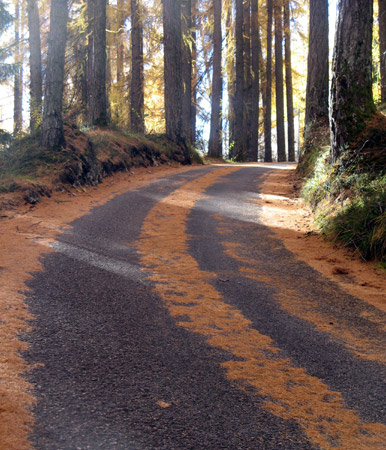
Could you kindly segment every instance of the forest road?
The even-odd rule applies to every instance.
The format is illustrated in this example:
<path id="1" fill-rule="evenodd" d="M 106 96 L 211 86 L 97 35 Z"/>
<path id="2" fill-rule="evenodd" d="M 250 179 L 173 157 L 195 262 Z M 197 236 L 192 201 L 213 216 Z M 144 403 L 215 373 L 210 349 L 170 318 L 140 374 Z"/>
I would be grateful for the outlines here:
<path id="1" fill-rule="evenodd" d="M 270 167 L 228 165 L 197 168 L 173 176 L 167 175 L 144 187 L 121 194 L 77 220 L 56 239 L 54 251 L 42 257 L 43 269 L 29 281 L 28 304 L 35 318 L 33 331 L 26 336 L 31 346 L 24 356 L 30 364 L 39 364 L 29 375 L 38 401 L 34 409 L 35 422 L 32 442 L 35 449 L 216 449 L 342 449 L 353 450 L 386 449 L 386 430 L 385 313 L 346 292 L 294 256 L 260 219 L 261 209 L 258 204 L 260 184 Z"/>

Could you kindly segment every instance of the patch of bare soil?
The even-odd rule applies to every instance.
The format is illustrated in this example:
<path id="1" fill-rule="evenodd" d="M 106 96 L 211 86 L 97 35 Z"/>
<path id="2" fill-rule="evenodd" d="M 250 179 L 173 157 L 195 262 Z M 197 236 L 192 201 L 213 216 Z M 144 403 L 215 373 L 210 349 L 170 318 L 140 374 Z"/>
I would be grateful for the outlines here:
<path id="1" fill-rule="evenodd" d="M 26 349 L 27 344 L 21 338 L 33 325 L 33 318 L 26 308 L 24 300 L 27 289 L 25 282 L 30 278 L 32 273 L 41 270 L 39 258 L 42 254 L 48 252 L 47 241 L 52 241 L 66 224 L 87 213 L 92 207 L 103 204 L 118 194 L 143 186 L 166 174 L 180 173 L 193 168 L 176 166 L 172 167 L 157 167 L 133 169 L 132 173 L 120 173 L 104 180 L 103 184 L 93 187 L 74 189 L 66 193 L 57 193 L 52 197 L 35 206 L 23 205 L 0 211 L 0 353 L 0 450 L 22 450 L 31 448 L 28 438 L 33 420 L 31 408 L 34 402 L 32 388 L 25 378 L 26 373 L 33 368 L 27 366 L 20 355 L 21 351 Z"/>
<path id="2" fill-rule="evenodd" d="M 386 274 L 384 270 L 378 268 L 371 262 L 365 263 L 357 256 L 348 250 L 327 242 L 318 234 L 314 225 L 312 215 L 302 199 L 298 197 L 297 181 L 292 171 L 277 170 L 269 173 L 261 187 L 261 198 L 256 201 L 262 209 L 262 217 L 265 224 L 271 228 L 289 250 L 316 270 L 331 280 L 337 283 L 348 293 L 386 312 Z"/>

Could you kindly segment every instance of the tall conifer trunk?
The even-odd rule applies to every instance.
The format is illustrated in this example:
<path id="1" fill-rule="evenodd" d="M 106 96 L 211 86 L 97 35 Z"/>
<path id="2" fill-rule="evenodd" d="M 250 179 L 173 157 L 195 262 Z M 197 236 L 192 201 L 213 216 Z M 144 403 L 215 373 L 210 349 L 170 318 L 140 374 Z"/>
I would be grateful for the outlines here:
<path id="1" fill-rule="evenodd" d="M 192 52 L 191 56 L 192 60 L 192 89 L 191 112 L 191 142 L 194 146 L 196 139 L 196 126 L 197 104 L 197 46 L 196 42 L 197 32 L 197 0 L 191 0 L 191 14 L 192 30 L 191 34 L 192 40 Z"/>
<path id="2" fill-rule="evenodd" d="M 311 122 L 317 121 L 328 122 L 329 104 L 328 98 L 329 92 L 329 35 L 328 12 L 328 0 L 310 0 L 309 39 L 307 74 L 306 107 L 305 124 L 307 125 Z"/>
<path id="3" fill-rule="evenodd" d="M 21 6 L 18 0 L 15 5 L 15 19 L 14 23 L 15 31 L 15 41 L 16 45 L 15 50 L 15 59 L 16 67 L 14 75 L 14 116 L 13 120 L 14 126 L 13 132 L 15 136 L 21 132 L 22 128 L 22 106 L 23 88 L 22 90 L 23 82 L 23 76 L 22 45 L 20 37 L 21 35 Z"/>
<path id="4" fill-rule="evenodd" d="M 222 102 L 222 67 L 221 69 L 222 45 L 221 18 L 222 12 L 222 0 L 213 0 L 214 27 L 213 46 L 213 65 L 212 88 L 211 111 L 211 122 L 209 144 L 209 156 L 214 157 L 222 157 L 222 138 L 221 134 L 222 130 L 222 110 L 221 106 Z"/>
<path id="5" fill-rule="evenodd" d="M 89 38 L 89 53 L 88 51 L 89 62 L 88 67 L 89 71 L 88 75 L 89 85 L 88 91 L 89 101 L 89 123 L 95 125 L 107 125 L 108 120 L 107 109 L 106 74 L 107 63 L 106 50 L 106 0 L 88 0 L 88 15 L 91 31 Z"/>
<path id="6" fill-rule="evenodd" d="M 28 0 L 27 12 L 28 12 L 29 44 L 29 50 L 30 56 L 29 60 L 30 64 L 30 127 L 31 131 L 36 129 L 37 125 L 41 123 L 42 103 L 42 73 L 41 69 L 42 65 L 41 58 L 41 46 L 40 27 L 39 12 L 37 2 L 37 0 Z"/>
<path id="7" fill-rule="evenodd" d="M 252 93 L 251 112 L 251 130 L 250 151 L 249 153 L 251 161 L 257 161 L 258 157 L 259 124 L 259 110 L 260 88 L 260 77 L 259 73 L 260 67 L 259 61 L 260 55 L 260 42 L 259 29 L 258 6 L 258 0 L 251 0 L 251 56 Z"/>
<path id="8" fill-rule="evenodd" d="M 192 98 L 192 9 L 191 0 L 182 0 L 181 10 L 182 12 L 182 32 L 183 36 L 182 63 L 183 96 L 182 111 L 183 129 L 183 133 L 188 143 L 192 141 L 191 130 Z"/>
<path id="9" fill-rule="evenodd" d="M 235 126 L 235 50 L 234 45 L 235 31 L 233 17 L 233 4 L 232 0 L 227 0 L 225 4 L 226 12 L 226 66 L 225 66 L 227 81 L 228 105 L 228 134 L 229 157 L 234 159 L 235 155 L 235 150 L 234 146 L 235 140 L 235 136 L 234 132 Z"/>
<path id="10" fill-rule="evenodd" d="M 117 34 L 116 39 L 117 51 L 116 74 L 116 79 L 120 90 L 123 95 L 123 87 L 121 82 L 123 77 L 124 65 L 124 26 L 126 15 L 124 9 L 125 5 L 124 0 L 117 0 Z"/>
<path id="11" fill-rule="evenodd" d="M 295 161 L 295 147 L 294 143 L 295 139 L 294 134 L 294 118 L 293 95 L 292 73 L 291 54 L 291 41 L 290 18 L 289 0 L 284 0 L 284 25 L 285 47 L 285 69 L 286 77 L 285 75 L 286 87 L 287 113 L 288 132 L 287 135 L 288 161 Z"/>
<path id="12" fill-rule="evenodd" d="M 144 71 L 143 46 L 143 31 L 140 4 L 139 0 L 131 0 L 132 41 L 131 92 L 131 109 L 130 113 L 131 129 L 136 132 L 140 133 L 144 133 Z"/>
<path id="13" fill-rule="evenodd" d="M 283 41 L 282 18 L 282 0 L 274 0 L 275 35 L 275 63 L 276 97 L 277 143 L 277 158 L 280 162 L 286 160 L 285 143 L 284 114 L 284 92 L 283 69 Z"/>
<path id="14" fill-rule="evenodd" d="M 264 116 L 264 130 L 265 152 L 264 162 L 272 162 L 272 129 L 271 131 L 272 123 L 271 115 L 272 113 L 272 37 L 273 7 L 272 0 L 267 0 L 267 46 L 266 69 L 266 73 L 265 82 L 266 86 Z"/>
<path id="15" fill-rule="evenodd" d="M 182 101 L 183 93 L 181 64 L 182 52 L 181 2 L 181 0 L 163 0 L 163 7 L 164 50 L 164 71 L 165 93 L 165 110 L 166 132 L 167 136 L 173 141 L 185 149 L 185 154 L 186 162 L 189 162 L 189 153 L 183 135 L 182 112 Z"/>
<path id="16" fill-rule="evenodd" d="M 375 108 L 372 93 L 372 40 L 373 4 L 371 0 L 340 0 L 337 28 L 335 42 L 333 64 L 333 73 L 331 93 L 331 160 L 336 162 L 344 147 L 349 144 L 358 136 L 365 126 L 365 121 L 375 113 Z"/>
<path id="17" fill-rule="evenodd" d="M 234 154 L 236 159 L 243 161 L 245 158 L 245 146 L 244 123 L 244 68 L 243 19 L 243 0 L 236 0 L 236 27 L 235 31 L 236 41 L 236 81 L 235 104 L 235 145 L 234 143 L 235 150 Z"/>
<path id="18" fill-rule="evenodd" d="M 379 27 L 380 45 L 379 43 L 380 49 L 380 62 L 381 84 L 381 102 L 386 104 L 386 0 L 378 0 L 379 12 Z"/>
<path id="19" fill-rule="evenodd" d="M 244 36 L 243 46 L 244 54 L 244 125 L 245 147 L 246 161 L 252 161 L 252 157 L 250 152 L 251 134 L 251 126 L 252 120 L 251 116 L 252 104 L 252 78 L 251 55 L 251 7 L 250 0 L 244 0 L 243 20 L 244 26 L 243 36 Z"/>
<path id="20" fill-rule="evenodd" d="M 50 21 L 50 30 L 48 38 L 48 47 L 45 88 L 43 117 L 42 128 L 42 145 L 45 147 L 58 150 L 65 144 L 63 127 L 62 110 L 63 99 L 64 77 L 65 53 L 67 30 L 67 21 L 68 13 L 67 0 L 52 0 L 51 4 Z"/>

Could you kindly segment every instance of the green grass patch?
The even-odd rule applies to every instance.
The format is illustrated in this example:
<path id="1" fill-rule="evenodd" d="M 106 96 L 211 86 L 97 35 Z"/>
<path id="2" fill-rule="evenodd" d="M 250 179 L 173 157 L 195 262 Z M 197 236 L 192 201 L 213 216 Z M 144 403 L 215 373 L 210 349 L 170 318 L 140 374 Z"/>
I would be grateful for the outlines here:
<path id="1" fill-rule="evenodd" d="M 332 165 L 328 162 L 330 149 L 320 135 L 316 136 L 311 133 L 307 148 L 299 165 L 298 173 L 303 174 L 304 181 L 302 191 L 302 195 L 311 206 L 315 214 L 316 224 L 323 235 L 328 239 L 341 243 L 357 252 L 364 260 L 377 259 L 383 265 L 386 261 L 386 166 L 378 162 L 384 158 L 384 147 L 373 144 L 382 141 L 376 140 L 379 134 L 373 122 L 367 127 L 368 133 L 361 141 L 356 142 L 356 148 L 346 148 L 337 164 Z M 368 143 L 372 139 L 370 148 Z M 383 135 L 378 139 L 384 139 Z"/>

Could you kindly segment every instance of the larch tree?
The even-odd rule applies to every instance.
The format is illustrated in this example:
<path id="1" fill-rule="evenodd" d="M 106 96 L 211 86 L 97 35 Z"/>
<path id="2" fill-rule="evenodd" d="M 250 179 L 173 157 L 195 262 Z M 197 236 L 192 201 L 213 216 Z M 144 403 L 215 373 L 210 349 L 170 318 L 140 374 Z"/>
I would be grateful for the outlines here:
<path id="1" fill-rule="evenodd" d="M 309 33 L 309 41 L 307 71 L 306 105 L 305 122 L 306 125 L 315 122 L 327 123 L 329 112 L 329 33 L 328 10 L 328 0 L 310 0 Z"/>
<path id="2" fill-rule="evenodd" d="M 16 0 L 15 5 L 15 18 L 14 22 L 15 38 L 15 47 L 14 58 L 15 62 L 14 81 L 14 100 L 13 129 L 13 133 L 16 137 L 22 130 L 22 124 L 23 120 L 22 115 L 23 89 L 23 64 L 21 34 L 22 25 L 21 22 L 21 5 L 19 0 Z"/>
<path id="3" fill-rule="evenodd" d="M 265 149 L 264 162 L 272 162 L 272 121 L 271 117 L 272 111 L 272 35 L 273 13 L 273 0 L 267 0 L 267 37 L 266 50 L 267 54 L 266 59 L 265 87 L 266 87 L 265 94 L 264 121 L 264 141 Z"/>
<path id="4" fill-rule="evenodd" d="M 249 154 L 251 161 L 257 161 L 258 157 L 259 126 L 259 110 L 260 88 L 260 65 L 259 61 L 260 57 L 260 45 L 259 22 L 258 0 L 251 0 L 251 77 L 252 91 L 251 114 L 251 134 Z"/>
<path id="5" fill-rule="evenodd" d="M 225 38 L 226 44 L 226 61 L 225 68 L 227 83 L 228 107 L 228 134 L 229 156 L 232 159 L 235 155 L 235 151 L 234 144 L 235 140 L 234 136 L 235 120 L 235 49 L 234 44 L 235 34 L 235 30 L 233 18 L 233 4 L 232 0 L 225 0 L 224 6 L 225 12 L 225 22 L 226 34 Z"/>
<path id="6" fill-rule="evenodd" d="M 285 48 L 285 80 L 286 84 L 287 116 L 288 131 L 287 136 L 288 161 L 295 161 L 294 126 L 294 117 L 293 94 L 292 72 L 291 49 L 291 40 L 290 17 L 290 0 L 284 0 L 284 26 Z"/>
<path id="7" fill-rule="evenodd" d="M 234 147 L 234 155 L 237 160 L 245 160 L 245 146 L 244 123 L 244 49 L 243 40 L 244 42 L 243 33 L 243 0 L 236 0 L 236 13 L 235 28 L 236 50 L 236 85 L 234 106 L 235 122 L 234 136 L 235 140 Z"/>
<path id="8" fill-rule="evenodd" d="M 282 10 L 282 0 L 274 0 L 275 39 L 275 76 L 276 98 L 276 119 L 277 141 L 277 158 L 280 162 L 286 160 L 285 141 L 284 112 L 284 91 L 283 68 L 283 32 L 282 21 L 283 17 Z"/>
<path id="9" fill-rule="evenodd" d="M 144 133 L 144 67 L 143 44 L 142 12 L 141 12 L 139 0 L 131 0 L 131 19 L 132 23 L 131 40 L 132 55 L 131 64 L 131 88 L 130 92 L 131 96 L 131 100 L 130 121 L 132 130 L 139 133 Z"/>
<path id="10" fill-rule="evenodd" d="M 365 122 L 375 113 L 372 90 L 372 37 L 373 15 L 373 2 L 369 0 L 340 0 L 338 7 L 338 19 L 335 40 L 333 63 L 333 74 L 331 92 L 331 116 L 330 120 L 331 134 L 331 159 L 334 163 L 339 157 L 344 147 L 348 145 L 358 136 L 365 126 Z"/>
<path id="11" fill-rule="evenodd" d="M 36 0 L 28 0 L 27 8 L 29 36 L 29 46 L 30 84 L 30 127 L 31 131 L 35 130 L 37 126 L 41 123 L 42 103 L 42 70 L 41 47 L 40 24 L 38 5 Z"/>
<path id="12" fill-rule="evenodd" d="M 190 162 L 189 152 L 183 135 L 182 112 L 182 99 L 183 93 L 181 63 L 182 53 L 182 37 L 181 14 L 181 0 L 163 0 L 163 19 L 164 41 L 164 75 L 165 97 L 165 111 L 166 133 L 169 138 L 184 149 L 186 163 Z"/>
<path id="13" fill-rule="evenodd" d="M 182 46 L 182 59 L 181 64 L 183 87 L 182 111 L 183 133 L 188 143 L 192 141 L 191 131 L 192 109 L 192 7 L 191 0 L 182 0 L 181 8 L 182 16 L 182 33 L 183 37 Z"/>
<path id="14" fill-rule="evenodd" d="M 116 60 L 116 80 L 119 85 L 119 89 L 122 93 L 124 89 L 121 89 L 121 82 L 123 78 L 124 72 L 124 27 L 126 18 L 125 5 L 125 0 L 117 0 L 117 21 L 116 44 L 117 49 Z"/>
<path id="15" fill-rule="evenodd" d="M 90 28 L 88 46 L 88 76 L 88 109 L 89 123 L 93 125 L 99 125 L 104 126 L 108 124 L 107 103 L 106 78 L 107 67 L 106 46 L 106 25 L 107 21 L 106 12 L 107 0 L 88 0 L 88 17 Z"/>
<path id="16" fill-rule="evenodd" d="M 64 146 L 65 142 L 62 113 L 63 98 L 64 76 L 68 10 L 67 0 L 52 0 L 51 4 L 50 19 L 50 29 L 48 39 L 48 44 L 44 101 L 42 128 L 42 146 L 57 150 Z"/>
<path id="17" fill-rule="evenodd" d="M 379 33 L 380 63 L 381 85 L 381 101 L 383 104 L 386 103 L 386 0 L 378 0 L 379 14 Z"/>
<path id="18" fill-rule="evenodd" d="M 192 90 L 191 113 L 191 130 L 190 134 L 191 138 L 191 144 L 194 145 L 196 141 L 196 131 L 197 109 L 197 45 L 196 41 L 197 37 L 197 0 L 191 0 L 191 22 L 192 26 L 191 33 L 191 46 L 192 44 L 191 52 L 192 74 Z"/>
<path id="19" fill-rule="evenodd" d="M 222 72 L 222 66 L 221 62 L 222 56 L 222 31 L 221 33 L 222 0 L 213 0 L 213 14 L 214 18 L 213 37 L 213 58 L 212 81 L 211 110 L 211 117 L 210 132 L 208 156 L 218 158 L 222 156 L 222 89 L 223 85 Z"/>
<path id="20" fill-rule="evenodd" d="M 251 129 L 252 91 L 252 79 L 251 56 L 251 7 L 250 0 L 244 0 L 243 17 L 243 27 L 244 25 L 243 34 L 244 38 L 243 42 L 244 60 L 244 119 L 245 153 L 247 161 L 253 161 L 250 151 Z"/>

